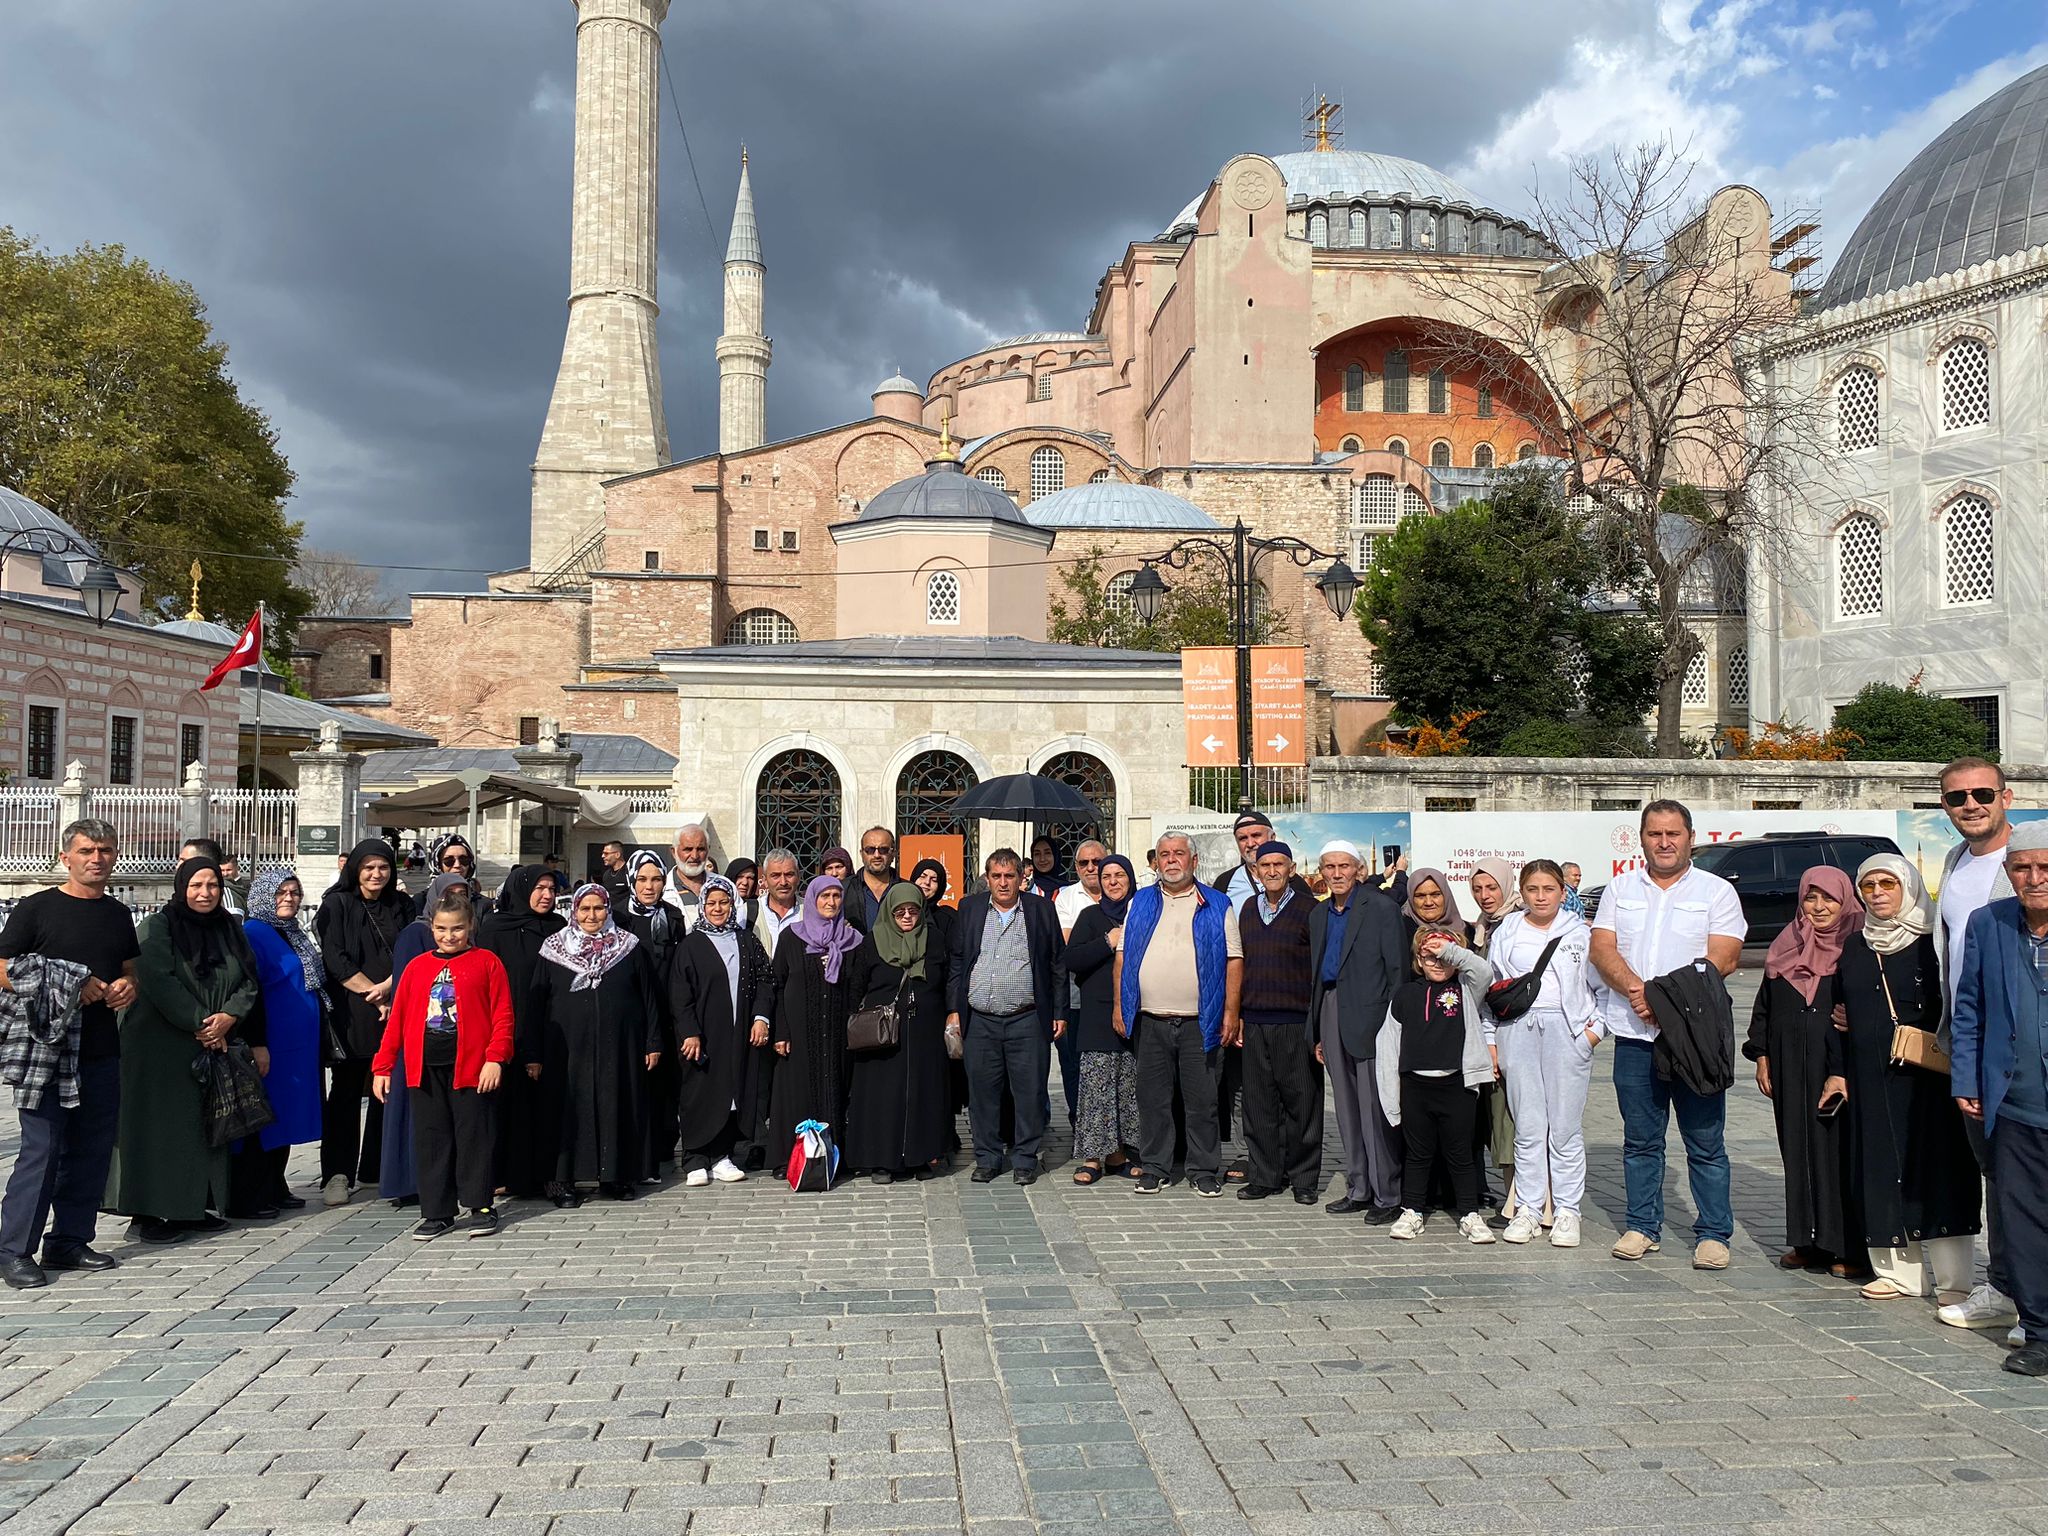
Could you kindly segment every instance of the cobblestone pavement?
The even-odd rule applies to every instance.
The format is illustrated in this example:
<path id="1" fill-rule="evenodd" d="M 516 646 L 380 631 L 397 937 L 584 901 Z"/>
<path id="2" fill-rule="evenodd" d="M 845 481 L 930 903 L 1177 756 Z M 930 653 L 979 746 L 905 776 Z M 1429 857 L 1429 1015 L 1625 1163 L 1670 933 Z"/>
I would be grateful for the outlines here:
<path id="1" fill-rule="evenodd" d="M 1589 1116 L 1596 1182 L 1582 1249 L 1467 1247 L 1440 1217 L 1412 1244 L 1290 1202 L 1199 1201 L 1182 1186 L 1140 1201 L 1122 1181 L 1081 1190 L 1058 1168 L 1032 1189 L 947 1179 L 797 1199 L 766 1179 L 566 1212 L 517 1206 L 499 1238 L 412 1243 L 409 1217 L 372 1201 L 161 1252 L 118 1243 L 122 1269 L 0 1299 L 0 1503 L 8 1532 L 554 1536 L 752 1536 L 856 1530 L 1209 1536 L 1627 1530 L 2048 1532 L 2048 1387 L 1999 1372 L 1999 1339 L 1938 1326 L 1925 1303 L 1866 1304 L 1844 1283 L 1779 1272 L 1777 1159 L 1764 1103 L 1746 1085 L 1733 1096 L 1737 1261 L 1727 1274 L 1697 1274 L 1686 1260 L 1690 1205 L 1675 1167 L 1666 1251 L 1634 1266 L 1605 1254 L 1621 1206 L 1617 1118 L 1604 1083 Z"/>

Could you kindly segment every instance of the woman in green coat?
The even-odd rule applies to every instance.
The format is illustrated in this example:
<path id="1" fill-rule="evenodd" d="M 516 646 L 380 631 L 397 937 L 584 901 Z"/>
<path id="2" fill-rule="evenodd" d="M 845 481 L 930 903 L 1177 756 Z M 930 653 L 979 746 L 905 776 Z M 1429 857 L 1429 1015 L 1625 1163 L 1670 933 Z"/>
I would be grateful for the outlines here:
<path id="1" fill-rule="evenodd" d="M 218 1214 L 230 1199 L 228 1151 L 210 1147 L 204 1123 L 204 1090 L 192 1067 L 203 1052 L 224 1050 L 232 1036 L 254 1047 L 259 1068 L 267 1067 L 256 966 L 241 925 L 223 908 L 221 869 L 209 858 L 192 858 L 177 867 L 169 904 L 140 924 L 135 1001 L 121 1019 L 121 1112 L 108 1194 L 109 1209 L 135 1218 L 131 1235 L 147 1242 L 174 1242 L 191 1231 L 219 1231 L 227 1224 Z"/>

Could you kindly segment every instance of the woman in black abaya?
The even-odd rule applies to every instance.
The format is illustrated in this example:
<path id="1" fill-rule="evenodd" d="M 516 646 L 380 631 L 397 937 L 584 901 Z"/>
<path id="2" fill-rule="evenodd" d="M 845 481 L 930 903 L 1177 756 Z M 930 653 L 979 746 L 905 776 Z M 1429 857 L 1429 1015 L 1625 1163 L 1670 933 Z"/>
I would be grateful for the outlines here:
<path id="1" fill-rule="evenodd" d="M 926 913 L 922 891 L 907 881 L 888 888 L 874 924 L 847 967 L 846 990 L 849 1013 L 896 1003 L 901 1031 L 896 1046 L 850 1054 L 848 1107 L 842 1149 L 844 1165 L 852 1171 L 868 1171 L 875 1183 L 888 1183 L 900 1176 L 924 1176 L 946 1151 L 946 1136 L 951 1124 L 945 1039 L 947 956 Z"/>
<path id="2" fill-rule="evenodd" d="M 846 1019 L 848 1012 L 844 969 L 863 937 L 843 916 L 846 888 L 836 876 L 819 875 L 806 888 L 802 917 L 784 928 L 771 963 L 771 987 L 776 1003 L 771 1038 L 776 1057 L 771 1094 L 767 1167 L 777 1171 L 787 1166 L 798 1125 L 813 1118 L 828 1125 L 836 1138 L 844 1136 Z"/>

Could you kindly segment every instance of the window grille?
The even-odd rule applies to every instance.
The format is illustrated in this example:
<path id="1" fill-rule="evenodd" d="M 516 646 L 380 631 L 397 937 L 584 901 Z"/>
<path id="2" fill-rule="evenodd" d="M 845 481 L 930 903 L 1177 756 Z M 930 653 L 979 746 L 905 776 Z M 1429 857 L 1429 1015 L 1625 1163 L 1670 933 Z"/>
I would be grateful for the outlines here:
<path id="1" fill-rule="evenodd" d="M 1992 509 L 1982 497 L 1964 494 L 1951 503 L 1943 519 L 1944 603 L 1952 607 L 1990 602 L 1995 594 L 1995 560 Z"/>
<path id="2" fill-rule="evenodd" d="M 518 723 L 518 736 L 521 746 L 536 746 L 539 741 L 539 716 L 520 716 Z"/>
<path id="3" fill-rule="evenodd" d="M 1362 441 L 1355 436 L 1347 436 L 1340 442 L 1340 451 L 1347 453 L 1355 453 L 1362 450 Z"/>
<path id="4" fill-rule="evenodd" d="M 1837 616 L 1845 619 L 1881 614 L 1884 608 L 1883 537 L 1876 519 L 1858 513 L 1846 520 L 1837 535 Z"/>
<path id="5" fill-rule="evenodd" d="M 1494 452 L 1491 446 L 1486 444 L 1480 444 L 1475 447 L 1473 455 L 1473 467 L 1480 469 L 1492 469 L 1495 463 Z"/>
<path id="6" fill-rule="evenodd" d="M 1344 378 L 1344 409 L 1348 412 L 1363 412 L 1364 406 L 1365 372 L 1362 366 L 1354 363 L 1346 368 Z"/>
<path id="7" fill-rule="evenodd" d="M 1477 398 L 1476 415 L 1483 418 L 1491 418 L 1494 413 L 1492 388 L 1487 384 L 1480 384 L 1477 389 Z"/>
<path id="8" fill-rule="evenodd" d="M 1983 341 L 1967 336 L 1951 345 L 1943 355 L 1940 371 L 1942 430 L 1951 431 L 1987 424 L 1991 418 L 1989 353 Z"/>
<path id="9" fill-rule="evenodd" d="M 1729 652 L 1725 666 L 1725 696 L 1727 705 L 1732 709 L 1747 709 L 1750 699 L 1750 677 L 1749 656 L 1746 646 L 1738 645 Z"/>
<path id="10" fill-rule="evenodd" d="M 1368 245 L 1368 228 L 1366 211 L 1360 207 L 1352 207 L 1349 212 L 1348 222 L 1349 242 L 1352 247 L 1363 249 Z"/>
<path id="11" fill-rule="evenodd" d="M 1527 462 L 1535 459 L 1538 455 L 1538 446 L 1532 442 L 1526 442 L 1518 446 L 1517 455 L 1517 462 Z"/>
<path id="12" fill-rule="evenodd" d="M 133 785 L 136 781 L 136 743 L 137 719 L 133 715 L 116 715 L 110 718 L 108 778 L 112 785 Z"/>
<path id="13" fill-rule="evenodd" d="M 1984 726 L 1986 751 L 1998 752 L 2001 748 L 2000 713 L 2000 701 L 1997 695 L 1955 697 L 1954 701 L 1964 707 Z"/>
<path id="14" fill-rule="evenodd" d="M 1315 247 L 1328 247 L 1328 222 L 1326 214 L 1320 210 L 1310 214 L 1308 222 L 1309 240 Z"/>
<path id="15" fill-rule="evenodd" d="M 1847 369 L 1836 386 L 1836 397 L 1839 447 L 1847 453 L 1876 447 L 1879 440 L 1879 397 L 1877 376 L 1871 368 L 1858 366 Z"/>
<path id="16" fill-rule="evenodd" d="M 204 762 L 204 737 L 205 729 L 201 724 L 180 724 L 179 733 L 178 767 L 181 780 L 185 769 L 195 762 Z"/>
<path id="17" fill-rule="evenodd" d="M 1039 373 L 1034 379 L 1034 400 L 1039 401 L 1050 401 L 1052 394 L 1052 379 L 1050 373 Z"/>
<path id="18" fill-rule="evenodd" d="M 955 625 L 961 621 L 961 592 L 958 578 L 952 571 L 940 570 L 932 573 L 927 582 L 927 623 L 935 625 Z"/>
<path id="19" fill-rule="evenodd" d="M 1402 497 L 1402 517 L 1409 517 L 1423 515 L 1429 511 L 1429 502 L 1422 492 L 1412 485 L 1403 486 Z"/>
<path id="20" fill-rule="evenodd" d="M 1682 684 L 1681 704 L 1692 706 L 1706 705 L 1709 701 L 1708 663 L 1705 651 L 1701 650 L 1693 655 L 1687 665 Z"/>
<path id="21" fill-rule="evenodd" d="M 1136 619 L 1136 611 L 1131 589 L 1135 579 L 1136 572 L 1123 572 L 1111 578 L 1105 585 L 1105 605 L 1111 613 L 1121 618 Z"/>
<path id="22" fill-rule="evenodd" d="M 60 710 L 54 706 L 32 705 L 27 709 L 28 723 L 25 771 L 28 779 L 49 781 L 56 779 Z"/>
<path id="23" fill-rule="evenodd" d="M 1432 445 L 1430 452 L 1430 463 L 1433 468 L 1447 468 L 1452 466 L 1452 451 L 1450 443 L 1444 440 L 1439 440 Z"/>
<path id="24" fill-rule="evenodd" d="M 1099 822 L 1033 825 L 1033 835 L 1051 835 L 1059 846 L 1063 864 L 1078 841 L 1087 837 L 1102 841 L 1113 851 L 1117 820 L 1117 802 L 1114 776 L 1101 760 L 1086 752 L 1070 751 L 1050 757 L 1037 771 L 1039 775 L 1056 780 L 1080 791 L 1099 812 Z"/>
<path id="25" fill-rule="evenodd" d="M 1385 357 L 1383 379 L 1383 410 L 1392 413 L 1406 413 L 1409 408 L 1408 398 L 1409 372 L 1407 353 L 1401 349 L 1389 350 Z"/>
<path id="26" fill-rule="evenodd" d="M 841 843 L 841 785 L 835 769 L 821 754 L 803 748 L 780 753 L 766 765 L 757 784 L 754 848 L 787 848 L 796 854 L 802 871 L 815 871 L 825 850 Z"/>
<path id="27" fill-rule="evenodd" d="M 770 548 L 770 531 L 766 528 L 757 528 L 752 531 L 752 549 L 759 552 L 767 552 Z"/>
<path id="28" fill-rule="evenodd" d="M 1432 812 L 1461 813 L 1475 811 L 1477 806 L 1476 796 L 1424 796 L 1424 810 Z"/>
<path id="29" fill-rule="evenodd" d="M 657 571 L 660 567 L 660 553 L 656 550 L 645 550 L 643 554 L 643 569 L 649 571 Z"/>
<path id="30" fill-rule="evenodd" d="M 1375 652 L 1368 660 L 1367 671 L 1367 694 L 1374 698 L 1386 698 L 1390 697 L 1384 664 Z"/>
<path id="31" fill-rule="evenodd" d="M 1431 370 L 1428 376 L 1428 411 L 1433 414 L 1445 414 L 1448 410 L 1448 390 L 1446 373 L 1441 369 Z"/>
<path id="32" fill-rule="evenodd" d="M 1063 454 L 1057 449 L 1049 446 L 1041 446 L 1032 453 L 1030 464 L 1030 490 L 1033 498 L 1059 491 L 1065 488 L 1065 462 Z"/>
<path id="33" fill-rule="evenodd" d="M 1408 452 L 1408 445 L 1405 439 L 1398 437 L 1388 439 L 1384 451 L 1401 455 L 1405 457 Z"/>
<path id="34" fill-rule="evenodd" d="M 944 750 L 928 750 L 911 757 L 897 778 L 894 828 L 898 836 L 958 836 L 963 839 L 966 868 L 979 867 L 978 819 L 950 816 L 947 807 L 980 782 L 974 768 L 958 755 Z"/>
<path id="35" fill-rule="evenodd" d="M 1404 247 L 1404 216 L 1399 210 L 1390 210 L 1388 218 L 1389 247 L 1398 249 Z"/>
<path id="36" fill-rule="evenodd" d="M 1109 482 L 1112 478 L 1110 470 L 1106 468 L 1096 470 L 1090 475 L 1089 484 L 1096 484 Z"/>
<path id="37" fill-rule="evenodd" d="M 980 481 L 999 490 L 1007 489 L 1005 476 L 1000 466 L 988 465 L 978 470 L 975 475 Z"/>
<path id="38" fill-rule="evenodd" d="M 799 535 L 798 530 L 788 529 L 782 531 L 780 535 L 780 548 L 782 552 L 797 552 L 799 548 Z"/>
<path id="39" fill-rule="evenodd" d="M 788 617 L 773 609 L 757 608 L 737 614 L 728 624 L 724 643 L 730 645 L 779 645 L 796 643 L 799 637 L 797 627 Z"/>

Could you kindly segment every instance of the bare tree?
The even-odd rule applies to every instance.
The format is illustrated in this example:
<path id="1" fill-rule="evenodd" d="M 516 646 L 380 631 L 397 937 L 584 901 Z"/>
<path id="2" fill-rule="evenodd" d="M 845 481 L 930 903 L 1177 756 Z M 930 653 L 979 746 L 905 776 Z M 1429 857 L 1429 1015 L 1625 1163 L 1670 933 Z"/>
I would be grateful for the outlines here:
<path id="1" fill-rule="evenodd" d="M 1724 188 L 1701 200 L 1691 192 L 1697 167 L 1668 143 L 1574 161 L 1563 197 L 1532 192 L 1533 227 L 1557 254 L 1538 281 L 1475 271 L 1469 258 L 1439 261 L 1418 282 L 1437 314 L 1420 327 L 1429 365 L 1475 375 L 1551 432 L 1604 535 L 1614 540 L 1620 565 L 1642 573 L 1636 597 L 1662 631 L 1655 744 L 1659 756 L 1686 755 L 1679 724 L 1684 678 L 1704 642 L 1685 619 L 1688 606 L 1739 606 L 1745 558 L 1756 556 L 1781 567 L 1801 558 L 1791 518 L 1770 509 L 1799 505 L 1786 491 L 1827 455 L 1824 408 L 1758 363 L 1760 350 L 1798 318 L 1789 276 L 1773 268 L 1768 205 L 1747 187 Z"/>
<path id="2" fill-rule="evenodd" d="M 397 609 L 397 601 L 381 592 L 378 574 L 352 557 L 336 551 L 302 547 L 292 569 L 291 582 L 311 595 L 311 613 L 322 615 L 385 615 Z"/>

